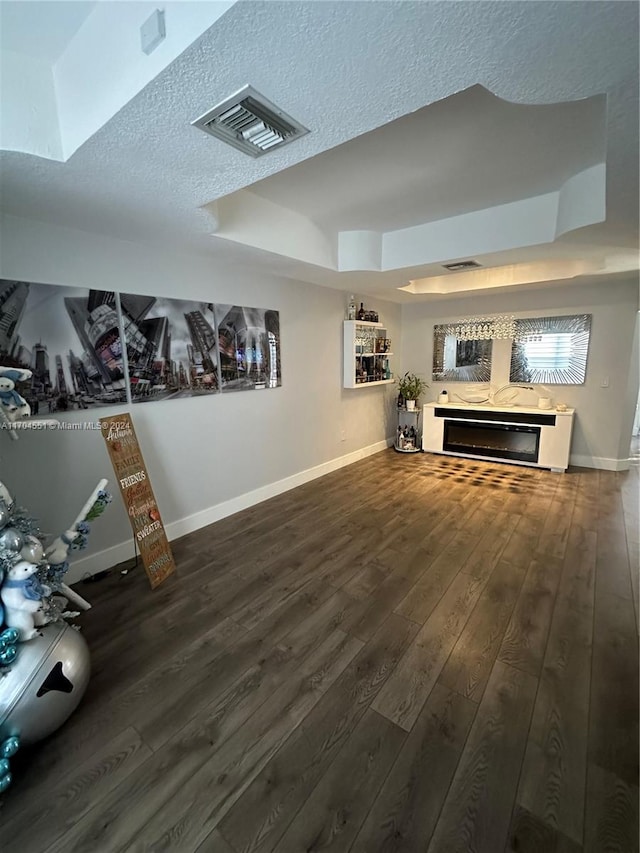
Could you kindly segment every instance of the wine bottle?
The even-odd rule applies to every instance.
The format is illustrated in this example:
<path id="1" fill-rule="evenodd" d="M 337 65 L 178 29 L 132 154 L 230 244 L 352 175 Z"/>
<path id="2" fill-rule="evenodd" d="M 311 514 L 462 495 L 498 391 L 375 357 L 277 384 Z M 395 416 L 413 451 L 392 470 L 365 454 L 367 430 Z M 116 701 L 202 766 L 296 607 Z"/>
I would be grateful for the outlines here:
<path id="1" fill-rule="evenodd" d="M 348 310 L 348 320 L 356 320 L 356 315 L 357 311 L 355 299 L 354 295 L 351 295 L 349 299 Z"/>
<path id="2" fill-rule="evenodd" d="M 357 315 L 357 319 L 361 321 L 365 320 L 365 312 L 364 308 L 363 303 L 361 303 L 360 308 Z"/>

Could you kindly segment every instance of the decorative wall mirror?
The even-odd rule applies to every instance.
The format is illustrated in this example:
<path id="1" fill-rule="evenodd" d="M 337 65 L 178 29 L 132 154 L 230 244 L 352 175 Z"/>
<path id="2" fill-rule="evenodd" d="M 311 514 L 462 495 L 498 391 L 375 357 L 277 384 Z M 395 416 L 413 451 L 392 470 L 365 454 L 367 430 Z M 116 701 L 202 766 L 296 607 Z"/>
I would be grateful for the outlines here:
<path id="1" fill-rule="evenodd" d="M 515 321 L 516 330 L 512 347 L 510 370 L 510 382 L 518 382 L 549 384 L 583 384 L 585 380 L 592 314 L 575 315 L 521 319 Z"/>
<path id="2" fill-rule="evenodd" d="M 489 382 L 491 374 L 492 340 L 461 332 L 461 325 L 453 323 L 434 326 L 433 381 L 462 382 Z M 477 334 L 482 334 L 479 328 Z"/>

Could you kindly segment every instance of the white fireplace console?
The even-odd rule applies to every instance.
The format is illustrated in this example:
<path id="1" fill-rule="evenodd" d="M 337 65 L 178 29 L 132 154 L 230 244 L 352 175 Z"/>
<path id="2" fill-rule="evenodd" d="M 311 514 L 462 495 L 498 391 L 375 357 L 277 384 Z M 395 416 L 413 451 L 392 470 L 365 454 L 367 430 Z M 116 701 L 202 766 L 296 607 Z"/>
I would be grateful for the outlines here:
<path id="1" fill-rule="evenodd" d="M 464 404 L 431 402 L 423 406 L 423 435 L 422 446 L 424 451 L 484 460 L 497 460 L 514 464 L 547 468 L 560 473 L 568 468 L 573 421 L 575 410 L 571 409 L 561 412 L 554 409 L 547 410 L 522 406 L 498 407 L 485 404 Z"/>

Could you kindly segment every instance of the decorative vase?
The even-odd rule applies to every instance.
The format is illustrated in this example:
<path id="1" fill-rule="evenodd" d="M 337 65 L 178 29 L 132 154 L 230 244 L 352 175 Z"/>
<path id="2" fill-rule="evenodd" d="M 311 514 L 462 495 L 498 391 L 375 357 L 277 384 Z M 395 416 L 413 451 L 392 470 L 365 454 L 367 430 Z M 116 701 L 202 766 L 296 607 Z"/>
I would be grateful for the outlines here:
<path id="1" fill-rule="evenodd" d="M 416 401 L 414 400 L 406 400 L 406 407 L 407 411 L 411 411 L 415 410 L 416 405 Z"/>

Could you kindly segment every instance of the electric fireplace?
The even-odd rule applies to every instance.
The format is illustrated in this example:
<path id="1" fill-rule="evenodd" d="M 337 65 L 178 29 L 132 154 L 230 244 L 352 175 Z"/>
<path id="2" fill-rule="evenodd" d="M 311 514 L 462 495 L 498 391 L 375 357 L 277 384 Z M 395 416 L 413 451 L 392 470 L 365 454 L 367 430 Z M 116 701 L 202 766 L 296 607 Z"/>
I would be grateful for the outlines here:
<path id="1" fill-rule="evenodd" d="M 538 463 L 540 438 L 540 427 L 503 424 L 482 424 L 464 421 L 445 420 L 444 431 L 443 450 L 458 453 L 486 456 L 494 458 Z"/>
<path id="2" fill-rule="evenodd" d="M 494 460 L 519 465 L 543 467 L 560 472 L 568 468 L 574 410 L 567 408 L 543 411 L 536 407 L 515 406 L 502 408 L 488 404 L 474 404 L 462 405 L 455 403 L 442 404 L 434 401 L 423 406 L 423 424 L 422 445 L 423 451 L 480 459 Z"/>

